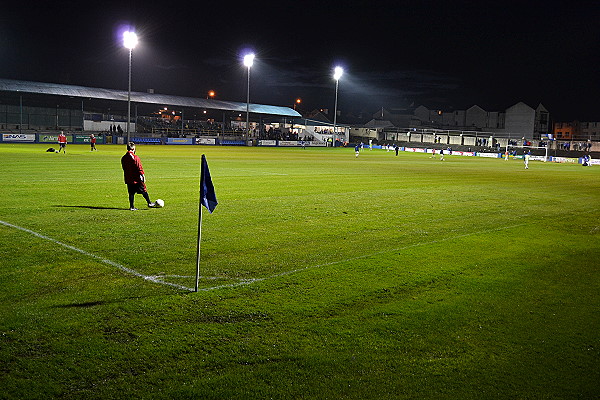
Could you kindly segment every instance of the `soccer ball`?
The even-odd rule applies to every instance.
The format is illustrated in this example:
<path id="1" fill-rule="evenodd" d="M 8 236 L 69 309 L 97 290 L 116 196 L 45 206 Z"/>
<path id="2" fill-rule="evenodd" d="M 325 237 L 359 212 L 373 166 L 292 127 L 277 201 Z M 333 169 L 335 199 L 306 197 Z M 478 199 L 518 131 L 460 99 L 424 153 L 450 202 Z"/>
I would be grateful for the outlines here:
<path id="1" fill-rule="evenodd" d="M 156 208 L 160 208 L 164 207 L 164 200 L 160 199 L 157 199 L 155 202 L 155 206 Z"/>

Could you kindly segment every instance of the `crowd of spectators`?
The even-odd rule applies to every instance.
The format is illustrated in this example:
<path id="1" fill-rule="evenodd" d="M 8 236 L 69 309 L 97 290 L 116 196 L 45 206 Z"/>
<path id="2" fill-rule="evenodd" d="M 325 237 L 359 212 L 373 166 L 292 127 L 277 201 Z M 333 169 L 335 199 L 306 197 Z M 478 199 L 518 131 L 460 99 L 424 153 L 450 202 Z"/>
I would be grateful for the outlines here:
<path id="1" fill-rule="evenodd" d="M 109 130 L 110 134 L 121 135 L 123 134 L 123 131 L 120 125 L 112 124 L 111 123 Z"/>
<path id="2" fill-rule="evenodd" d="M 201 136 L 202 135 L 214 135 L 223 132 L 223 128 L 222 123 L 215 122 L 210 120 L 206 121 L 173 119 L 152 117 L 138 117 L 138 131 L 145 133 L 160 134 L 161 136 L 172 137 L 191 135 Z"/>
<path id="3" fill-rule="evenodd" d="M 295 141 L 300 140 L 297 132 L 293 132 L 288 129 L 283 129 L 275 128 L 271 126 L 266 126 L 258 132 L 254 131 L 256 138 L 263 140 L 284 140 Z"/>
<path id="4" fill-rule="evenodd" d="M 476 138 L 476 146 L 486 146 L 488 140 L 485 138 Z"/>
<path id="5" fill-rule="evenodd" d="M 333 128 L 319 127 L 315 127 L 314 129 L 316 133 L 322 134 L 329 135 L 333 134 Z"/>
<path id="6" fill-rule="evenodd" d="M 137 123 L 137 128 L 138 132 L 154 134 L 159 134 L 164 137 L 196 136 L 229 134 L 235 136 L 243 136 L 247 131 L 241 126 L 236 126 L 224 128 L 223 123 L 212 121 L 185 120 L 164 118 L 152 117 L 139 117 Z M 287 128 L 282 129 L 274 127 L 270 125 L 260 125 L 262 126 L 252 128 L 249 133 L 249 138 L 264 140 L 288 140 L 292 141 L 303 140 L 312 140 L 312 136 L 307 135 L 301 138 L 297 132 Z"/>
<path id="7" fill-rule="evenodd" d="M 592 144 L 591 142 L 565 142 L 560 144 L 560 145 L 563 151 L 564 150 L 568 151 L 572 149 L 572 150 L 579 151 L 585 151 L 589 152 L 591 150 Z"/>

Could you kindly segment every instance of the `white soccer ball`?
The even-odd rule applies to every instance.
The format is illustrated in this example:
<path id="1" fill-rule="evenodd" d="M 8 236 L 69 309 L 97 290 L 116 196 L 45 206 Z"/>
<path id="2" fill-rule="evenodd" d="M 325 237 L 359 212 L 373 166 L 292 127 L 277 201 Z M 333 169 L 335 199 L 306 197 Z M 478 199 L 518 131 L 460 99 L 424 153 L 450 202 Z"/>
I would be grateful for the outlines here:
<path id="1" fill-rule="evenodd" d="M 155 207 L 160 208 L 164 207 L 164 200 L 161 199 L 157 199 L 155 202 Z"/>

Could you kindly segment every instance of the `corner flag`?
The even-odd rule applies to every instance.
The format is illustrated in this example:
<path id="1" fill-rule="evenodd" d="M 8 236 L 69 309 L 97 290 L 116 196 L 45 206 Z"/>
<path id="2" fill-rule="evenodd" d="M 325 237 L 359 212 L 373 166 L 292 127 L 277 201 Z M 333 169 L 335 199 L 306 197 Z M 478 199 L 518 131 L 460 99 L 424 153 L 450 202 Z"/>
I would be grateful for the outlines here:
<path id="1" fill-rule="evenodd" d="M 201 174 L 200 191 L 200 195 L 201 203 L 207 208 L 210 213 L 212 213 L 216 207 L 218 203 L 215 192 L 213 184 L 211 178 L 208 165 L 204 154 L 203 153 L 201 163 Z"/>
<path id="2" fill-rule="evenodd" d="M 196 272 L 195 292 L 198 292 L 198 286 L 200 274 L 200 255 L 201 243 L 202 221 L 202 204 L 206 207 L 211 214 L 218 204 L 215 193 L 206 159 L 204 154 L 202 154 L 201 161 L 200 184 L 200 199 L 198 217 L 198 234 L 197 249 Z"/>

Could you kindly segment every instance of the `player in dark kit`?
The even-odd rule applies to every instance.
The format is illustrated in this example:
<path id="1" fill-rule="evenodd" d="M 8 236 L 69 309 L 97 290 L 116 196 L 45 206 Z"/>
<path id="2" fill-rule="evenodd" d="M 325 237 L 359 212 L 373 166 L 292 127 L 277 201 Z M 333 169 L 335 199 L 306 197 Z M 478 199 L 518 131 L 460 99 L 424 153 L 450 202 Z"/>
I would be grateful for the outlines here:
<path id="1" fill-rule="evenodd" d="M 146 189 L 144 170 L 140 158 L 135 153 L 135 143 L 129 142 L 127 145 L 127 153 L 121 158 L 121 162 L 124 173 L 124 180 L 128 187 L 130 210 L 137 210 L 134 205 L 135 194 L 142 194 L 148 205 L 148 207 L 155 207 L 155 203 L 151 202 L 149 195 Z"/>

